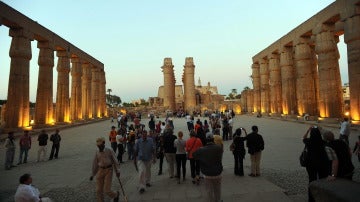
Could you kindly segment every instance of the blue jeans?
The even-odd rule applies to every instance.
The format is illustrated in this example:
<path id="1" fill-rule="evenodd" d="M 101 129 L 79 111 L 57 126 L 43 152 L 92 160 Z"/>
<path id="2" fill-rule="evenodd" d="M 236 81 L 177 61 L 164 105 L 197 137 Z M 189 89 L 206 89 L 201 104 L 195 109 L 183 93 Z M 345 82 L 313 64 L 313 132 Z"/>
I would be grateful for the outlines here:
<path id="1" fill-rule="evenodd" d="M 19 161 L 18 163 L 20 164 L 23 163 L 27 163 L 28 152 L 29 148 L 20 148 L 20 152 Z M 25 154 L 24 157 L 24 161 L 22 161 L 22 157 L 24 153 Z"/>

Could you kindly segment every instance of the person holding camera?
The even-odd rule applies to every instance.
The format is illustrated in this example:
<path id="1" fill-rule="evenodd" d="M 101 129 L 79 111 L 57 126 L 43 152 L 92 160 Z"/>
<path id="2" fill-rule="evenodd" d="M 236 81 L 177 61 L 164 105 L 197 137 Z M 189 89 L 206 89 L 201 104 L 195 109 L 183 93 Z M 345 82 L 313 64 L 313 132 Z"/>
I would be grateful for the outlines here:
<path id="1" fill-rule="evenodd" d="M 230 146 L 230 150 L 231 150 L 234 156 L 234 174 L 240 176 L 244 176 L 243 164 L 243 160 L 245 156 L 246 151 L 245 153 L 244 141 L 246 141 L 247 137 L 247 133 L 245 129 L 243 128 L 237 128 L 233 136 L 233 142 Z M 245 137 L 241 137 L 242 130 L 244 131 L 245 135 Z"/>

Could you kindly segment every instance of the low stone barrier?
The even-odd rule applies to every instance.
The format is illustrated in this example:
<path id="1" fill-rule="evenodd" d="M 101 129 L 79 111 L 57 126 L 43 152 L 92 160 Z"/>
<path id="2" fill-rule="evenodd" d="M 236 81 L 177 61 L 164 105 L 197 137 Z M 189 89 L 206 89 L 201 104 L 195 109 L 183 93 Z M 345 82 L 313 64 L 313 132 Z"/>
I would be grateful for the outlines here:
<path id="1" fill-rule="evenodd" d="M 310 183 L 309 188 L 316 202 L 356 202 L 360 201 L 360 183 L 348 180 L 337 178 L 336 180 L 332 181 L 328 181 L 325 179 L 314 181 Z"/>

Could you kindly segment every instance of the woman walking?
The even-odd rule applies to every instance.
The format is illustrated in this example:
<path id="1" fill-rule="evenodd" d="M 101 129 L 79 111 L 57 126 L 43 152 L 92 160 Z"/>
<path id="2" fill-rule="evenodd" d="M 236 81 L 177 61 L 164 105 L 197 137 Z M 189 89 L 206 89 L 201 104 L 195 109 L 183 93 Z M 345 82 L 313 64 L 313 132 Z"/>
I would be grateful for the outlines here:
<path id="1" fill-rule="evenodd" d="M 190 137 L 186 142 L 186 152 L 188 153 L 188 157 L 190 161 L 191 175 L 193 184 L 199 184 L 200 178 L 199 179 L 200 171 L 200 164 L 199 160 L 196 160 L 194 159 L 192 154 L 198 149 L 203 146 L 203 145 L 200 139 L 196 137 L 196 134 L 194 130 L 191 130 L 190 133 Z"/>
<path id="2" fill-rule="evenodd" d="M 180 184 L 181 174 L 180 170 L 182 169 L 183 177 L 183 181 L 185 181 L 186 169 L 186 150 L 185 152 L 186 146 L 186 142 L 187 141 L 183 140 L 183 133 L 184 132 L 180 131 L 178 133 L 178 139 L 175 139 L 174 142 L 174 147 L 176 147 L 176 162 L 177 172 L 178 184 Z"/>

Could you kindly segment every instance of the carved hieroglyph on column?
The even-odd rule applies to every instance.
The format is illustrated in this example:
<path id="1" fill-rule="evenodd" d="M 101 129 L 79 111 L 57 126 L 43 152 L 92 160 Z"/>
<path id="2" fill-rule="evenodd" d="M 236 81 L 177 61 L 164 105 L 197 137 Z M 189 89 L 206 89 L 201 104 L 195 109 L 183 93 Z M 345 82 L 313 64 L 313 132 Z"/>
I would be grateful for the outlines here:
<path id="1" fill-rule="evenodd" d="M 282 85 L 282 101 L 283 113 L 286 114 L 290 114 L 292 115 L 297 114 L 296 91 L 296 80 L 294 64 L 293 59 L 293 52 L 292 47 L 283 47 L 280 56 L 281 79 Z"/>
<path id="2" fill-rule="evenodd" d="M 319 86 L 319 109 L 320 117 L 333 118 L 337 118 L 342 116 L 343 103 L 342 90 L 340 73 L 338 60 L 339 56 L 337 45 L 338 41 L 338 36 L 334 36 L 334 26 L 320 24 L 313 30 L 313 34 L 315 34 L 315 50 L 318 56 L 318 64 Z"/>
<path id="3" fill-rule="evenodd" d="M 359 89 L 360 83 L 360 12 L 359 14 L 360 8 L 359 4 L 355 5 L 355 1 L 346 1 L 346 8 L 341 14 L 341 20 L 344 21 L 344 40 L 347 45 L 348 65 L 349 84 L 350 90 L 350 115 L 352 119 L 356 121 L 360 121 L 360 87 Z"/>
<path id="4" fill-rule="evenodd" d="M 54 58 L 54 54 L 53 45 L 47 41 L 41 42 L 39 41 L 37 45 L 40 50 L 38 60 L 39 68 L 39 72 L 37 90 L 36 102 L 35 109 L 35 124 L 37 125 L 50 124 L 54 122 L 53 109 L 53 76 Z"/>
<path id="5" fill-rule="evenodd" d="M 164 106 L 169 108 L 171 110 L 175 110 L 175 80 L 173 67 L 175 66 L 172 63 L 172 59 L 170 58 L 166 58 L 165 57 L 163 66 L 161 67 L 164 75 Z"/>
<path id="6" fill-rule="evenodd" d="M 317 115 L 316 77 L 314 69 L 314 52 L 309 44 L 309 39 L 305 38 L 299 38 L 295 46 L 295 55 L 294 55 L 296 70 L 297 79 L 296 80 L 297 98 L 298 112 L 300 116 L 306 113 L 310 115 Z"/>
<path id="7" fill-rule="evenodd" d="M 260 65 L 257 63 L 253 63 L 252 66 L 252 76 L 253 90 L 254 88 L 253 95 L 253 111 L 256 112 L 261 112 L 261 102 L 260 85 Z"/>
<path id="8" fill-rule="evenodd" d="M 282 102 L 281 100 L 282 96 L 281 87 L 282 89 L 281 82 L 281 73 L 279 59 L 279 55 L 277 54 L 271 54 L 268 56 L 269 60 L 269 75 L 270 95 L 270 107 L 271 113 L 281 114 L 282 112 Z"/>
<path id="9" fill-rule="evenodd" d="M 100 85 L 99 70 L 97 67 L 93 67 L 91 70 L 92 74 L 91 89 L 92 110 L 93 114 L 93 118 L 97 118 L 100 117 L 100 101 L 99 97 L 100 93 Z"/>
<path id="10" fill-rule="evenodd" d="M 71 60 L 72 65 L 71 70 L 72 81 L 71 84 L 71 94 L 70 105 L 71 119 L 72 121 L 77 120 L 81 120 L 82 118 L 82 83 L 81 79 L 82 73 L 81 60 L 77 57 L 72 57 Z"/>
<path id="11" fill-rule="evenodd" d="M 269 81 L 269 77 L 268 60 L 265 59 L 261 59 L 260 62 L 260 87 L 261 105 L 261 112 L 264 113 L 269 113 L 270 111 L 270 96 Z"/>
<path id="12" fill-rule="evenodd" d="M 70 120 L 70 116 L 69 95 L 69 80 L 70 64 L 69 53 L 66 51 L 57 51 L 58 62 L 57 65 L 58 76 L 57 85 L 56 109 L 56 122 L 69 122 Z"/>
<path id="13" fill-rule="evenodd" d="M 101 69 L 100 72 L 100 97 L 101 113 L 101 117 L 106 116 L 107 116 L 107 112 L 106 97 L 106 80 L 105 73 L 103 69 Z"/>
<path id="14" fill-rule="evenodd" d="M 82 62 L 82 109 L 83 119 L 87 119 L 92 118 L 91 97 L 91 76 L 92 78 L 91 68 L 90 64 L 87 62 Z"/>
<path id="15" fill-rule="evenodd" d="M 185 63 L 183 72 L 182 81 L 184 85 L 184 109 L 190 113 L 192 113 L 190 111 L 194 110 L 194 108 L 196 105 L 195 86 L 195 80 L 194 76 L 195 72 L 195 66 L 192 57 L 188 57 L 185 59 Z"/>
<path id="16" fill-rule="evenodd" d="M 29 126 L 30 121 L 29 118 L 30 114 L 29 99 L 29 62 L 32 56 L 31 49 L 31 41 L 32 37 L 30 33 L 23 29 L 10 29 L 9 34 L 12 38 L 10 50 L 9 54 L 11 58 L 8 91 L 8 93 L 5 116 L 6 126 L 8 128 L 12 128 Z"/>

